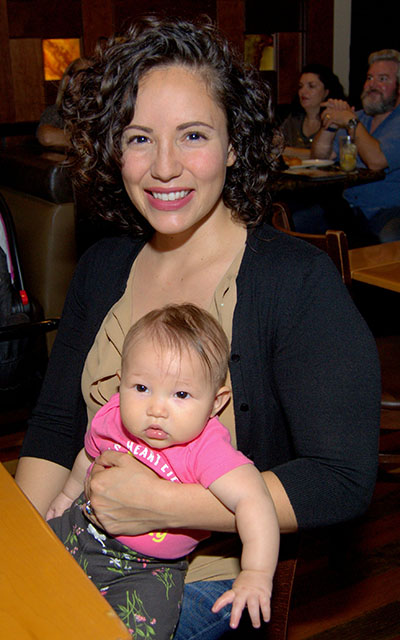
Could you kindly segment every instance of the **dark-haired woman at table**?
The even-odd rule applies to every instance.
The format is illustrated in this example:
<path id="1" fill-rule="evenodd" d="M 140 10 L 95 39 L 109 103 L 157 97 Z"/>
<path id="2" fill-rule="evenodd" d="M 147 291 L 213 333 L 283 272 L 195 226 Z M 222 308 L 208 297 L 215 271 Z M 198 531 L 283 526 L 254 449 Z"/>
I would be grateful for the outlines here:
<path id="1" fill-rule="evenodd" d="M 306 159 L 311 157 L 311 145 L 314 137 L 321 127 L 320 113 L 322 104 L 328 97 L 333 98 L 344 99 L 344 93 L 343 88 L 337 76 L 326 66 L 319 64 L 309 64 L 304 67 L 300 75 L 298 90 L 291 107 L 291 111 L 282 124 L 282 128 L 285 140 L 284 155 L 289 158 L 294 157 Z"/>
<path id="2" fill-rule="evenodd" d="M 220 416 L 238 448 L 255 462 L 271 494 L 282 533 L 330 525 L 353 519 L 367 509 L 375 485 L 380 407 L 380 383 L 375 343 L 327 254 L 272 229 L 267 223 L 269 179 L 281 153 L 280 137 L 273 123 L 271 97 L 255 71 L 247 70 L 209 22 L 194 23 L 148 18 L 109 42 L 83 72 L 78 92 L 67 89 L 64 102 L 77 180 L 90 188 L 99 214 L 124 228 L 123 236 L 106 238 L 89 249 L 79 263 L 66 303 L 42 392 L 27 433 L 16 478 L 23 490 L 43 514 L 64 484 L 90 420 L 118 389 L 122 341 L 132 323 L 153 309 L 169 303 L 190 302 L 211 311 L 224 328 L 231 345 L 228 385 L 233 388 L 233 401 Z M 95 520 L 110 534 L 129 535 L 181 528 L 204 529 L 219 532 L 191 560 L 176 639 L 213 640 L 229 629 L 229 610 L 211 613 L 212 602 L 231 585 L 239 570 L 234 515 L 201 486 L 165 482 L 130 455 L 107 450 L 97 461 L 86 489 Z"/>

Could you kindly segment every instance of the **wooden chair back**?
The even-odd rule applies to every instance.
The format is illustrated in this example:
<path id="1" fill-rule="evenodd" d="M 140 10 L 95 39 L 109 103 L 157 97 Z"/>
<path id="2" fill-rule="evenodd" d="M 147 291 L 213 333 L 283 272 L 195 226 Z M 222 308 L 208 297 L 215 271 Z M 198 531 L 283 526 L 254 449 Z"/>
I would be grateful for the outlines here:
<path id="1" fill-rule="evenodd" d="M 348 247 L 346 234 L 340 230 L 329 230 L 324 234 L 312 234 L 296 232 L 289 212 L 283 203 L 274 203 L 272 219 L 271 223 L 273 227 L 290 235 L 308 242 L 319 248 L 327 253 L 338 269 L 343 281 L 349 289 L 351 285 L 351 276 Z"/>
<path id="2" fill-rule="evenodd" d="M 385 431 L 400 431 L 400 374 L 399 370 L 400 354 L 400 336 L 380 336 L 376 340 L 381 367 L 382 381 L 381 414 L 381 445 L 379 455 L 380 468 L 385 471 L 394 469 L 396 473 L 400 467 L 400 453 L 396 444 L 394 450 L 388 437 L 388 451 L 385 444 Z M 297 238 L 302 239 L 327 252 L 339 271 L 346 286 L 350 289 L 351 285 L 351 275 L 348 246 L 346 234 L 342 231 L 329 230 L 324 234 L 308 234 L 296 232 L 289 212 L 283 203 L 273 203 L 272 226 L 277 229 Z"/>

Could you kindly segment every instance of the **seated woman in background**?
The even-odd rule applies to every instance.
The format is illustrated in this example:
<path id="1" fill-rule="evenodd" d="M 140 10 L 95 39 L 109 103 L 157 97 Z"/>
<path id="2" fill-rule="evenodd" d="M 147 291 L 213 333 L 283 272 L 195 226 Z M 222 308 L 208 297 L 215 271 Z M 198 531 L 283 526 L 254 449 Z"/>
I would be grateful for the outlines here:
<path id="1" fill-rule="evenodd" d="M 318 132 L 321 126 L 320 114 L 322 102 L 328 98 L 344 99 L 344 91 L 337 76 L 326 66 L 319 64 L 308 64 L 303 69 L 299 81 L 298 91 L 292 104 L 290 113 L 284 121 L 282 127 L 285 140 L 284 159 L 291 158 L 307 159 L 311 157 L 311 145 L 314 137 Z M 286 164 L 291 164 L 290 160 Z"/>

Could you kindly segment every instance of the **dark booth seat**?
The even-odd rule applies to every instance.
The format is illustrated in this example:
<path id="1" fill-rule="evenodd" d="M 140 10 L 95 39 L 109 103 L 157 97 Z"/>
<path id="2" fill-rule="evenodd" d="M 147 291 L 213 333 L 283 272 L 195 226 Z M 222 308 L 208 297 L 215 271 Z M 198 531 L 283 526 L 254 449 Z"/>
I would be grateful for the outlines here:
<path id="1" fill-rule="evenodd" d="M 46 317 L 58 317 L 61 313 L 65 297 L 77 260 L 75 225 L 75 207 L 71 182 L 66 168 L 61 164 L 65 157 L 60 152 L 44 150 L 33 138 L 32 142 L 0 150 L 0 189 L 11 211 L 15 225 L 22 269 L 27 290 L 40 304 Z"/>

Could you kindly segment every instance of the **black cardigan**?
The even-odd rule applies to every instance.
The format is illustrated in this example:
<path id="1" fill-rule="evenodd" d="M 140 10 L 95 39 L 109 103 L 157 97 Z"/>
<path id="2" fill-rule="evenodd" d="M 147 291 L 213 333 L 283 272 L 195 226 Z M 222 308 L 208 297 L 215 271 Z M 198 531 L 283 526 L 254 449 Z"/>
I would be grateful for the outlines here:
<path id="1" fill-rule="evenodd" d="M 375 483 L 379 426 L 380 384 L 378 360 L 374 341 L 341 281 L 336 269 L 326 254 L 303 242 L 291 238 L 265 225 L 250 233 L 237 280 L 237 302 L 234 314 L 230 369 L 233 392 L 238 448 L 253 460 L 260 470 L 272 469 L 284 485 L 301 529 L 338 523 L 359 516 L 368 506 Z M 80 390 L 81 374 L 87 354 L 106 313 L 123 294 L 132 264 L 144 243 L 126 237 L 104 239 L 89 249 L 80 261 L 71 285 L 40 398 L 32 417 L 21 455 L 45 458 L 70 468 L 82 444 L 87 422 L 86 409 Z"/>

